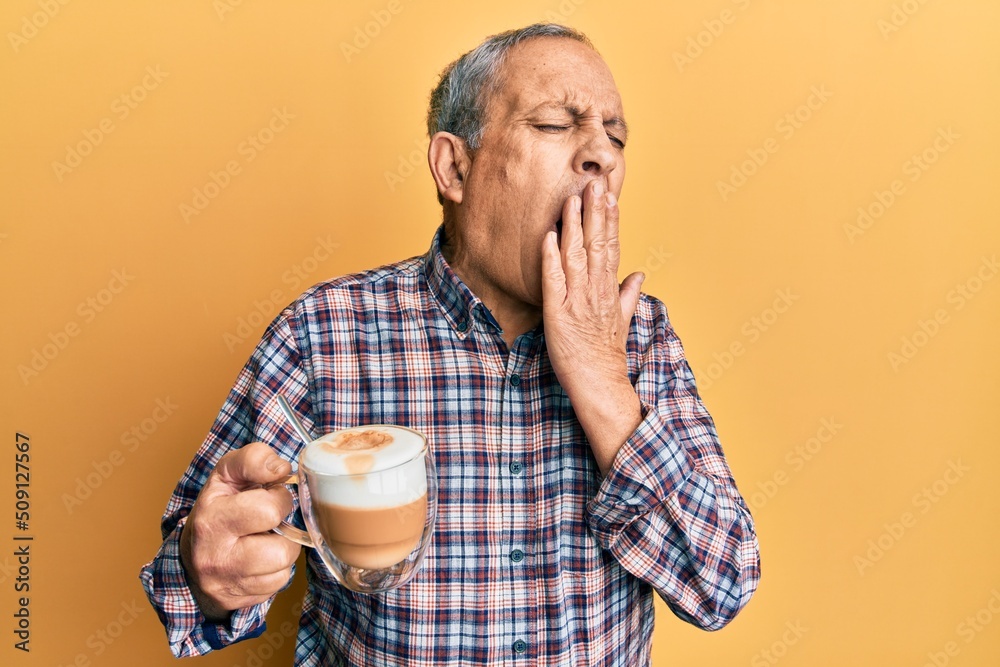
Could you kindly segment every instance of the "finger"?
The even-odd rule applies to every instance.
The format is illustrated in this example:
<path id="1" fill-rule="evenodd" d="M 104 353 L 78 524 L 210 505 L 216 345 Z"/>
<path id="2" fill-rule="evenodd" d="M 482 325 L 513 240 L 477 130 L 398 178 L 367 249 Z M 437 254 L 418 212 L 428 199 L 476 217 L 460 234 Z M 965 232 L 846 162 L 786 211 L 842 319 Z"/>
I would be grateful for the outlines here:
<path id="1" fill-rule="evenodd" d="M 265 575 L 250 577 L 241 582 L 241 588 L 244 594 L 248 596 L 253 596 L 260 601 L 264 601 L 277 593 L 287 585 L 292 575 L 291 568 L 285 570 Z"/>
<path id="2" fill-rule="evenodd" d="M 618 206 L 617 197 L 610 191 L 607 195 L 606 217 L 607 271 L 611 275 L 613 281 L 617 282 L 617 274 L 620 264 L 620 249 L 619 230 L 620 210 Z"/>
<path id="3" fill-rule="evenodd" d="M 234 570 L 239 572 L 248 577 L 272 575 L 278 573 L 286 572 L 290 573 L 290 568 L 295 562 L 301 550 L 301 546 L 275 533 L 262 533 L 241 537 L 236 543 L 233 549 L 231 564 Z"/>
<path id="4" fill-rule="evenodd" d="M 566 293 L 566 278 L 563 270 L 556 232 L 550 231 L 543 237 L 542 250 L 542 299 L 543 313 L 561 305 L 565 301 Z"/>
<path id="5" fill-rule="evenodd" d="M 203 517 L 202 521 L 210 521 L 218 527 L 219 532 L 226 532 L 232 535 L 242 536 L 266 532 L 273 529 L 292 511 L 293 505 L 291 493 L 285 487 L 274 487 L 269 489 L 260 488 L 248 490 L 229 496 L 216 499 L 209 508 L 209 516 Z"/>
<path id="6" fill-rule="evenodd" d="M 277 481 L 291 474 L 291 464 L 281 458 L 266 444 L 258 442 L 248 444 L 237 450 L 224 455 L 219 461 L 214 471 L 215 476 L 234 491 L 240 491 Z"/>
<path id="7" fill-rule="evenodd" d="M 246 595 L 251 595 L 266 599 L 271 597 L 288 585 L 292 576 L 292 571 L 290 567 L 288 569 L 265 575 L 261 575 L 249 578 L 243 582 L 243 589 Z"/>
<path id="8" fill-rule="evenodd" d="M 621 285 L 619 293 L 623 321 L 630 324 L 635 312 L 640 295 L 640 288 L 645 279 L 645 275 L 640 272 L 635 272 L 626 277 Z"/>
<path id="9" fill-rule="evenodd" d="M 220 606 L 230 610 L 240 609 L 266 601 L 282 589 L 288 582 L 291 576 L 291 568 L 285 571 L 261 575 L 235 578 L 228 581 L 221 581 L 209 586 L 204 592 L 217 601 Z"/>
<path id="10" fill-rule="evenodd" d="M 566 285 L 570 291 L 584 287 L 588 281 L 587 266 L 587 254 L 583 244 L 582 215 L 582 200 L 579 196 L 573 195 L 567 199 L 563 209 L 563 218 L 562 237 L 560 247 L 562 258 L 563 270 L 566 276 Z"/>
<path id="11" fill-rule="evenodd" d="M 608 261 L 607 252 L 607 232 L 606 228 L 607 220 L 607 203 L 604 182 L 595 179 L 584 191 L 583 221 L 582 225 L 584 238 L 584 246 L 586 250 L 589 277 L 591 284 L 599 285 L 605 280 Z"/>

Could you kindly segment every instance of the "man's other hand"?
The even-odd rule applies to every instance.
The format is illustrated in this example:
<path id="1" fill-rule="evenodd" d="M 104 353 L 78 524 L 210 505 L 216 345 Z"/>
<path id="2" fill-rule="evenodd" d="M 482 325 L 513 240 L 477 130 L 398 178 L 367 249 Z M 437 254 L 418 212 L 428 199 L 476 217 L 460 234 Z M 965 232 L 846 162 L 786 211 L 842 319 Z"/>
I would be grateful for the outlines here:
<path id="1" fill-rule="evenodd" d="M 626 341 L 631 321 L 637 306 L 644 274 L 632 272 L 620 285 L 616 279 L 620 258 L 619 233 L 619 210 L 613 194 L 607 193 L 603 179 L 594 179 L 585 188 L 582 197 L 574 195 L 564 204 L 561 240 L 557 243 L 556 232 L 549 232 L 543 243 L 542 262 L 543 316 L 546 345 L 554 372 L 570 400 L 592 447 L 599 467 L 605 473 L 609 470 L 618 450 L 642 420 L 641 405 L 628 376 Z"/>

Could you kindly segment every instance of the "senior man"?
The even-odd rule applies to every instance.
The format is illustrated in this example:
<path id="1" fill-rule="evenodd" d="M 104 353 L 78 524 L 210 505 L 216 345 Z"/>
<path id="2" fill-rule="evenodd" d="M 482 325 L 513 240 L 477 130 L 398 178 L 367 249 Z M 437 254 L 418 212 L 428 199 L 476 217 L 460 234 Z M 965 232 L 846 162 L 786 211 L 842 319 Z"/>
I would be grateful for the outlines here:
<path id="1" fill-rule="evenodd" d="M 297 641 L 295 665 L 640 665 L 649 663 L 655 590 L 680 618 L 709 630 L 723 627 L 747 603 L 759 580 L 759 551 L 752 518 L 735 484 L 662 302 L 640 293 L 642 274 L 631 274 L 619 285 L 618 198 L 624 181 L 627 126 L 612 73 L 584 35 L 563 26 L 542 24 L 494 36 L 446 68 L 430 99 L 428 161 L 443 208 L 443 220 L 426 255 L 314 286 L 276 317 L 239 376 L 204 444 L 170 500 L 163 522 L 164 546 L 140 575 L 176 655 L 201 654 L 261 633 L 272 596 L 289 582 L 299 546 L 269 531 L 294 508 L 289 491 L 269 485 L 287 475 L 301 445 L 272 403 L 280 390 L 315 434 L 371 422 L 401 424 L 428 434 L 438 468 L 440 491 L 436 531 L 422 569 L 408 585 L 386 593 L 362 596 L 337 585 L 314 552 L 308 555 L 309 580 Z"/>

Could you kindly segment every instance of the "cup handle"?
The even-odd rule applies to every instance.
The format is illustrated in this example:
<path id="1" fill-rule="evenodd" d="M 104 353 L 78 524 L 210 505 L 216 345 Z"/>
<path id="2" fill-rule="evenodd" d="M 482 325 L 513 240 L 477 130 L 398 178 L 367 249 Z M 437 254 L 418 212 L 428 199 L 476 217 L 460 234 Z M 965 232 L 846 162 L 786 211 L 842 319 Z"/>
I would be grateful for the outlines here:
<path id="1" fill-rule="evenodd" d="M 282 520 L 279 525 L 272 529 L 273 532 L 301 545 L 311 548 L 315 548 L 313 541 L 307 532 L 296 527 L 291 524 L 286 520 Z M 293 473 L 285 479 L 270 483 L 264 488 L 272 488 L 279 485 L 298 485 L 298 475 Z"/>

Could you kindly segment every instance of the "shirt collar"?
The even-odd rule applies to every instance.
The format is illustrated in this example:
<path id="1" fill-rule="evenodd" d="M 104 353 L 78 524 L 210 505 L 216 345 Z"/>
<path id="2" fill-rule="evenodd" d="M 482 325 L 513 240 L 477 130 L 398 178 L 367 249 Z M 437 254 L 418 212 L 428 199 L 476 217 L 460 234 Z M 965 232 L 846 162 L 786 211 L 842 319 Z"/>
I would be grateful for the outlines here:
<path id="1" fill-rule="evenodd" d="M 461 280 L 444 258 L 441 247 L 444 240 L 444 225 L 442 224 L 435 233 L 430 249 L 425 258 L 425 274 L 431 294 L 436 299 L 443 314 L 460 338 L 467 336 L 472 330 L 477 319 L 495 328 L 497 332 L 502 333 L 500 326 L 481 300 Z"/>

